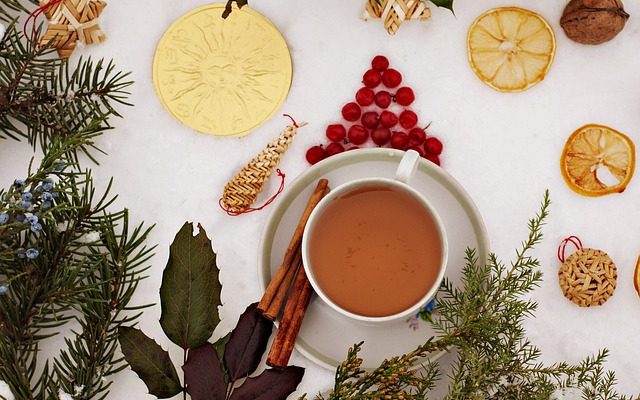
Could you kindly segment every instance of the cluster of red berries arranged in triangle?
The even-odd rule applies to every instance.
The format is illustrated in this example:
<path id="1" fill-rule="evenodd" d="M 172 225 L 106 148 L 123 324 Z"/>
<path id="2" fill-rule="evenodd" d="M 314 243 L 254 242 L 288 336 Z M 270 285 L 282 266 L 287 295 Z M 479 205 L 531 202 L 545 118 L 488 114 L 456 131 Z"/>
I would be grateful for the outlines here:
<path id="1" fill-rule="evenodd" d="M 388 147 L 403 150 L 415 150 L 423 157 L 439 165 L 443 146 L 440 140 L 435 137 L 427 135 L 426 128 L 420 128 L 418 114 L 409 108 L 416 98 L 411 87 L 402 86 L 402 75 L 395 69 L 389 67 L 389 62 L 386 57 L 379 55 L 373 58 L 370 69 L 364 73 L 362 83 L 365 85 L 356 92 L 354 101 L 344 105 L 342 109 L 342 122 L 329 125 L 326 129 L 326 137 L 330 142 L 325 145 L 317 145 L 307 149 L 306 158 L 310 164 L 314 164 L 328 157 L 348 150 L 352 150 L 367 146 Z"/>

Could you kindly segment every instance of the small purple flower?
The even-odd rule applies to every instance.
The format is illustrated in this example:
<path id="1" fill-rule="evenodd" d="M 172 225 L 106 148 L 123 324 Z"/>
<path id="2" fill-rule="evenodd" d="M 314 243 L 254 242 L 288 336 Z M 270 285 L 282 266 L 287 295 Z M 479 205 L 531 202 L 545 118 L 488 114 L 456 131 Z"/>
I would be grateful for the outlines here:
<path id="1" fill-rule="evenodd" d="M 56 161 L 54 164 L 54 170 L 55 172 L 59 172 L 63 171 L 65 167 L 65 163 L 64 163 L 61 161 Z"/>
<path id="2" fill-rule="evenodd" d="M 25 185 L 25 180 L 21 179 L 15 179 L 13 185 L 16 188 L 20 188 Z"/>
<path id="3" fill-rule="evenodd" d="M 35 224 L 39 222 L 39 219 L 37 215 L 35 214 L 30 214 L 32 215 L 28 215 L 26 219 L 31 224 Z"/>
<path id="4" fill-rule="evenodd" d="M 44 210 L 48 209 L 52 207 L 52 203 L 49 201 L 44 201 L 41 206 L 41 209 Z"/>
<path id="5" fill-rule="evenodd" d="M 9 214 L 5 212 L 1 213 L 0 214 L 0 225 L 6 224 L 9 220 Z"/>
<path id="6" fill-rule="evenodd" d="M 9 289 L 6 285 L 0 285 L 0 295 L 6 295 L 8 293 Z"/>
<path id="7" fill-rule="evenodd" d="M 32 206 L 32 203 L 30 201 L 22 200 L 19 204 L 21 208 L 28 209 Z"/>
<path id="8" fill-rule="evenodd" d="M 42 230 L 42 225 L 39 223 L 33 223 L 35 224 L 31 224 L 30 229 L 32 232 L 37 233 L 41 232 Z"/>
<path id="9" fill-rule="evenodd" d="M 37 249 L 31 248 L 25 252 L 27 258 L 31 260 L 35 259 L 39 256 L 39 252 Z"/>
<path id="10" fill-rule="evenodd" d="M 18 216 L 17 214 L 16 221 L 21 223 L 25 221 L 26 220 L 26 216 L 23 214 L 19 214 Z"/>
<path id="11" fill-rule="evenodd" d="M 49 192 L 43 192 L 42 195 L 42 200 L 45 201 L 49 201 L 53 200 L 53 195 Z"/>
<path id="12" fill-rule="evenodd" d="M 53 188 L 54 187 L 52 183 L 50 182 L 45 182 L 42 186 L 42 187 L 44 191 L 51 191 Z"/>
<path id="13" fill-rule="evenodd" d="M 26 201 L 30 201 L 29 202 L 33 200 L 33 194 L 28 191 L 25 191 L 22 195 L 22 200 Z"/>

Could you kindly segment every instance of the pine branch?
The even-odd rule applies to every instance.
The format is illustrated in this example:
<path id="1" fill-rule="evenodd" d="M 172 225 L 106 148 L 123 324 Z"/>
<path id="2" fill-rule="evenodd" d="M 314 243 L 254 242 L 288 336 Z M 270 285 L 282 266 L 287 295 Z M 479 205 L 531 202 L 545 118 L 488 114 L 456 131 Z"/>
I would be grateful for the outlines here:
<path id="1" fill-rule="evenodd" d="M 68 154 L 74 147 L 65 143 L 53 147 L 57 150 L 45 157 L 40 168 L 23 182 L 7 190 L 0 206 L 0 212 L 9 214 L 9 224 L 0 225 L 0 236 L 4 250 L 0 259 L 0 283 L 9 286 L 9 294 L 0 297 L 0 314 L 3 320 L 0 335 L 0 379 L 5 380 L 19 398 L 45 399 L 55 395 L 61 386 L 73 393 L 82 386 L 82 398 L 90 399 L 103 397 L 110 384 L 103 378 L 122 369 L 122 363 L 116 356 L 117 328 L 125 323 L 131 324 L 139 314 L 129 315 L 130 301 L 153 252 L 144 245 L 149 229 L 139 226 L 130 232 L 127 210 L 109 213 L 108 209 L 114 199 L 106 193 L 96 198 L 90 171 L 82 171 L 70 160 L 61 168 L 58 156 Z M 37 380 L 35 374 L 37 345 L 40 341 L 58 333 L 56 328 L 73 318 L 81 325 L 81 331 L 75 337 L 66 339 L 67 347 L 53 363 L 52 377 L 44 372 Z M 43 209 L 44 193 L 57 193 L 54 204 Z M 35 194 L 27 211 L 18 203 L 23 201 L 25 192 Z M 28 218 L 37 214 L 41 229 L 33 233 Z M 39 253 L 34 259 L 28 256 L 29 249 L 37 249 Z M 82 144 L 76 140 L 75 147 Z"/>
<path id="2" fill-rule="evenodd" d="M 116 71 L 114 64 L 103 60 L 96 62 L 80 59 L 76 66 L 70 66 L 67 61 L 56 58 L 54 50 L 47 47 L 36 46 L 21 33 L 14 24 L 9 26 L 8 30 L 0 45 L 0 139 L 11 138 L 17 140 L 24 136 L 32 146 L 39 145 L 41 149 L 47 149 L 53 138 L 63 138 L 83 132 L 91 132 L 85 135 L 86 143 L 78 149 L 91 157 L 92 151 L 99 150 L 93 142 L 94 138 L 110 128 L 108 119 L 113 116 L 121 116 L 115 108 L 116 104 L 127 105 L 128 87 L 133 83 L 128 80 L 129 74 Z"/>

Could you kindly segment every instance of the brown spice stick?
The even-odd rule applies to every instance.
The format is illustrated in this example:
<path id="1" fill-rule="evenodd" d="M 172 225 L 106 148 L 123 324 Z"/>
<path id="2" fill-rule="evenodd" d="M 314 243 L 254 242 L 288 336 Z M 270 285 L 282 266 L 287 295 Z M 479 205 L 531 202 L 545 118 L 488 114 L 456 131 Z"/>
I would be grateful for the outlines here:
<path id="1" fill-rule="evenodd" d="M 292 286 L 302 259 L 302 254 L 301 249 L 299 246 L 296 250 L 294 258 L 291 264 L 287 269 L 284 279 L 278 287 L 276 292 L 271 302 L 267 308 L 263 313 L 264 317 L 270 320 L 275 320 L 282 309 L 282 306 L 285 304 L 286 296 Z"/>
<path id="2" fill-rule="evenodd" d="M 268 310 L 276 295 L 280 286 L 284 284 L 288 289 L 291 281 L 285 283 L 285 278 L 289 269 L 295 269 L 298 265 L 292 265 L 292 261 L 295 256 L 296 251 L 300 246 L 304 229 L 311 213 L 320 200 L 324 197 L 328 187 L 328 180 L 324 179 L 320 179 L 305 208 L 300 219 L 287 249 L 282 263 L 269 284 L 257 308 L 263 313 Z M 275 304 L 273 307 L 281 308 L 283 304 Z"/>
<path id="3" fill-rule="evenodd" d="M 270 366 L 276 368 L 286 368 L 294 347 L 296 338 L 298 334 L 313 291 L 310 283 L 302 266 L 298 272 L 290 295 L 285 307 L 282 318 L 268 356 L 266 363 Z"/>

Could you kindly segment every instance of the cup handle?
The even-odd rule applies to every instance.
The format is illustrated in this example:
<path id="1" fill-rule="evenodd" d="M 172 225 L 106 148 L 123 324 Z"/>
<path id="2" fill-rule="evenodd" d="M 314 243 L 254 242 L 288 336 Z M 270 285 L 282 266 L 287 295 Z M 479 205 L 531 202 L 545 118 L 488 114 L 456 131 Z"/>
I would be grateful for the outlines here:
<path id="1" fill-rule="evenodd" d="M 420 159 L 419 153 L 414 150 L 407 150 L 405 154 L 401 160 L 399 165 L 396 171 L 395 179 L 406 184 L 408 184 L 410 180 L 414 174 L 417 168 L 418 163 Z"/>

